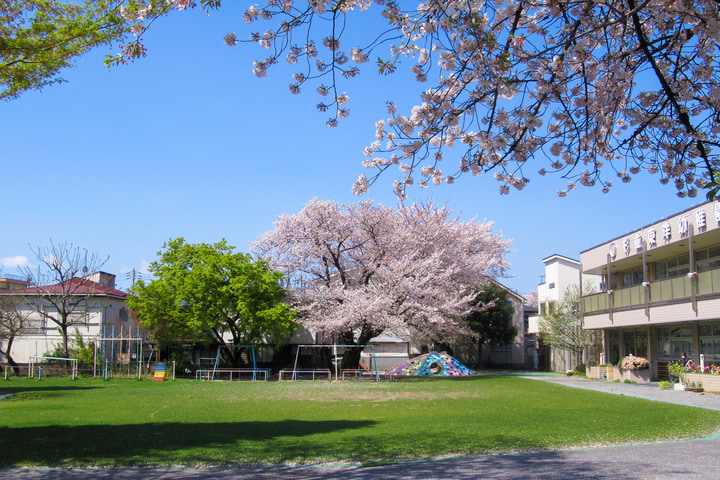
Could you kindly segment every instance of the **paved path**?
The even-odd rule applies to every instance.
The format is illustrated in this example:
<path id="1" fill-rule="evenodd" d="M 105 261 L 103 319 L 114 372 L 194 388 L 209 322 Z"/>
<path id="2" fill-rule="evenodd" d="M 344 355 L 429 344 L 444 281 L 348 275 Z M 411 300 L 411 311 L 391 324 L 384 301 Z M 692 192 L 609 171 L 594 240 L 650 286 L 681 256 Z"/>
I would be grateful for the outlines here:
<path id="1" fill-rule="evenodd" d="M 578 479 L 679 480 L 720 478 L 720 433 L 708 439 L 680 442 L 671 442 L 643 445 L 558 451 L 421 461 L 370 467 L 352 465 L 335 466 L 196 469 L 192 468 L 170 469 L 66 469 L 0 470 L 2 480 L 76 480 L 99 479 L 135 480 L 216 479 L 277 479 L 326 480 L 340 478 L 350 480 L 385 479 L 525 479 Z M 578 377 L 546 376 L 532 376 L 527 378 L 558 383 L 578 388 L 587 388 L 617 394 L 720 410 L 720 395 L 661 390 L 653 385 L 625 384 L 591 380 Z"/>
<path id="2" fill-rule="evenodd" d="M 530 375 L 523 378 L 546 381 L 578 388 L 588 389 L 664 402 L 674 403 L 698 407 L 720 410 L 720 394 L 710 394 L 668 390 L 661 390 L 656 383 L 646 384 L 629 384 L 589 379 L 580 376 L 544 375 Z"/>

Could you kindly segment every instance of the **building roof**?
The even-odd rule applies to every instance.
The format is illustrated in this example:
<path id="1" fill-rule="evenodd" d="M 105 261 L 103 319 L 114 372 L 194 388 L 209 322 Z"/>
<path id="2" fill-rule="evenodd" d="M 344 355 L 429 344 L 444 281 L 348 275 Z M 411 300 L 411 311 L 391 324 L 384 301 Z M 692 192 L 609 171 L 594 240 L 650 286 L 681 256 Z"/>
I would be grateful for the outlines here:
<path id="1" fill-rule="evenodd" d="M 567 261 L 573 263 L 577 264 L 581 263 L 577 260 L 558 254 L 553 254 L 543 259 L 542 262 L 546 264 L 556 259 L 559 259 Z"/>
<path id="2" fill-rule="evenodd" d="M 527 300 L 521 295 L 515 291 L 504 285 L 495 279 L 491 278 L 492 277 L 487 277 L 490 281 L 496 284 L 500 287 L 505 290 L 511 295 L 515 297 L 522 303 L 524 304 Z"/>
<path id="3" fill-rule="evenodd" d="M 86 295 L 95 296 L 110 296 L 126 298 L 128 293 L 117 289 L 108 287 L 97 282 L 82 278 L 74 277 L 72 279 L 52 285 L 44 286 L 36 286 L 25 288 L 6 290 L 1 293 L 6 295 L 19 294 L 26 296 L 39 295 L 67 293 L 71 295 L 86 296 Z"/>
<path id="4" fill-rule="evenodd" d="M 2 275 L 0 278 L 0 283 L 5 284 L 9 286 L 11 285 L 16 287 L 20 285 L 31 285 L 24 277 L 20 277 L 11 275 Z M 8 287 L 2 288 L 4 289 Z"/>

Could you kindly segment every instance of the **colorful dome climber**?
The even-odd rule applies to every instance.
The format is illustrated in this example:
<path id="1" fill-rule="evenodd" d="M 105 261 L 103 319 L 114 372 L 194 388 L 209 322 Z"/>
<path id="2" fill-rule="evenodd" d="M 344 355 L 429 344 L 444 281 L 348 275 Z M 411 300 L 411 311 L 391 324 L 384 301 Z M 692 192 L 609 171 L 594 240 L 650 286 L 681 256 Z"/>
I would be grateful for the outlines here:
<path id="1" fill-rule="evenodd" d="M 459 376 L 474 375 L 474 372 L 469 369 L 453 357 L 444 352 L 440 353 L 434 352 L 419 356 L 385 371 L 385 375 L 397 376 L 401 375 L 414 376 Z"/>

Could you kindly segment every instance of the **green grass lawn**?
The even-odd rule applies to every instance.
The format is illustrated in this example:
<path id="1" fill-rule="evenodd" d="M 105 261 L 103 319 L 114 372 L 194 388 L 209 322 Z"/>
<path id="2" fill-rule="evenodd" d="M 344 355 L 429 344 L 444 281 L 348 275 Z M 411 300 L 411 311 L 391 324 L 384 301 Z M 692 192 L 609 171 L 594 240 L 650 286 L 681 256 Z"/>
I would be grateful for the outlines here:
<path id="1" fill-rule="evenodd" d="M 13 393 L 0 402 L 0 467 L 41 466 L 141 466 L 338 463 L 388 461 L 628 443 L 705 437 L 720 430 L 720 412 L 595 392 L 514 377 L 416 379 L 397 382 L 223 382 L 110 380 L 16 379 L 0 382 L 0 393 Z"/>

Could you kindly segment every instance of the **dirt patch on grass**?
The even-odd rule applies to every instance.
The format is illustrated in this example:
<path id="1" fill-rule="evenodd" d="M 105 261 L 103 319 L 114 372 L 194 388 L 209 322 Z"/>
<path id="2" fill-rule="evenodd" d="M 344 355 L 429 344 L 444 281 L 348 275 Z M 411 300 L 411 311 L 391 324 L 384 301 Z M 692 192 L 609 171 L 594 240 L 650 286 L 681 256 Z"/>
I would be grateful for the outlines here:
<path id="1" fill-rule="evenodd" d="M 435 392 L 431 393 L 423 392 L 407 392 L 373 391 L 352 392 L 342 391 L 326 391 L 324 392 L 289 392 L 278 395 L 267 397 L 267 400 L 296 400 L 301 401 L 324 402 L 360 401 L 373 402 L 385 402 L 399 400 L 429 400 L 448 399 L 471 398 L 482 398 L 481 394 L 466 392 L 453 392 L 443 393 Z"/>

